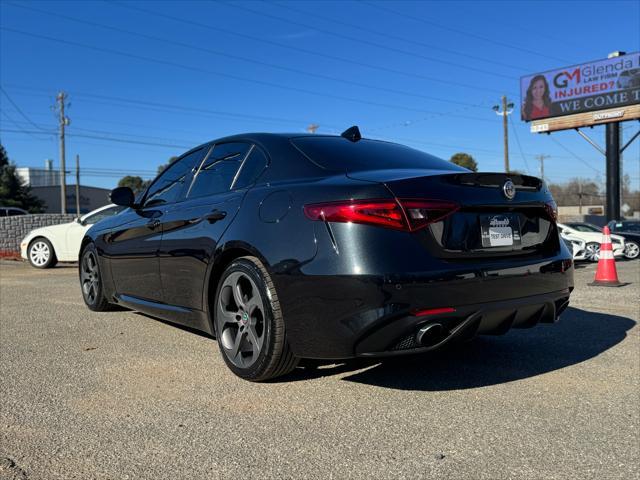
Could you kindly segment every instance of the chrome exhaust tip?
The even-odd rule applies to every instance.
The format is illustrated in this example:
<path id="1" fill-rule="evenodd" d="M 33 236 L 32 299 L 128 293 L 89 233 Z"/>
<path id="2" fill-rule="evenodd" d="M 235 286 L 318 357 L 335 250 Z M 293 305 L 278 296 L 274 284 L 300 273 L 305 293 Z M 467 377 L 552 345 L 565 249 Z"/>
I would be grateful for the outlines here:
<path id="1" fill-rule="evenodd" d="M 427 347 L 432 346 L 440 342 L 444 337 L 445 330 L 443 326 L 439 323 L 431 323 L 419 329 L 416 335 L 416 341 L 419 345 Z"/>

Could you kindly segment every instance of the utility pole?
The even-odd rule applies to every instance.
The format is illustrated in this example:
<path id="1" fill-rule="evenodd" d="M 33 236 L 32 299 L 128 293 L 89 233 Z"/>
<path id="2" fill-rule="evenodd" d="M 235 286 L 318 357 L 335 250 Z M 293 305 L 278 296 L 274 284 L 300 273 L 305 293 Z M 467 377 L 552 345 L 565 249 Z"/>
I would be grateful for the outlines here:
<path id="1" fill-rule="evenodd" d="M 508 120 L 507 116 L 512 113 L 514 106 L 513 102 L 508 102 L 507 98 L 504 94 L 501 99 L 501 106 L 496 104 L 493 108 L 497 115 L 501 115 L 503 118 L 503 125 L 504 147 L 504 158 L 505 172 L 509 173 L 510 169 L 509 164 L 508 141 Z"/>
<path id="2" fill-rule="evenodd" d="M 76 158 L 76 184 L 75 188 L 76 206 L 76 212 L 78 217 L 80 217 L 80 169 L 79 156 L 77 153 Z"/>
<path id="3" fill-rule="evenodd" d="M 60 142 L 60 180 L 61 202 L 61 213 L 66 213 L 66 175 L 65 152 L 65 126 L 69 126 L 70 122 L 69 118 L 65 116 L 64 111 L 67 94 L 61 90 L 56 97 L 58 114 L 59 114 L 59 126 L 60 130 L 59 134 Z"/>
<path id="4" fill-rule="evenodd" d="M 544 173 L 544 159 L 546 158 L 550 158 L 550 155 L 547 155 L 541 154 L 536 156 L 540 163 L 540 176 L 543 181 L 545 180 Z"/>
<path id="5" fill-rule="evenodd" d="M 579 177 L 578 182 L 579 190 L 578 194 L 579 200 L 579 214 L 582 215 L 583 197 L 583 188 L 582 181 Z"/>

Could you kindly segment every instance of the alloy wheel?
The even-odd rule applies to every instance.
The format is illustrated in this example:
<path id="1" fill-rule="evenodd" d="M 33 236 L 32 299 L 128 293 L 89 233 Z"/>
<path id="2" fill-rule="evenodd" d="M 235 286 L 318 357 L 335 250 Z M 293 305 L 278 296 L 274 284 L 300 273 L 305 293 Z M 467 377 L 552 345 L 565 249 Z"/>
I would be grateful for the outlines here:
<path id="1" fill-rule="evenodd" d="M 37 266 L 40 267 L 44 266 L 49 260 L 51 255 L 51 252 L 48 244 L 41 240 L 34 243 L 31 247 L 29 252 L 29 256 L 32 263 Z"/>
<path id="2" fill-rule="evenodd" d="M 588 243 L 585 248 L 585 255 L 586 259 L 590 261 L 595 262 L 599 260 L 600 249 L 600 245 L 596 243 Z"/>
<path id="3" fill-rule="evenodd" d="M 640 254 L 640 247 L 637 243 L 631 242 L 627 242 L 625 248 L 625 250 L 624 254 L 627 259 L 633 259 L 637 258 Z"/>
<path id="4" fill-rule="evenodd" d="M 265 309 L 263 299 L 255 282 L 246 274 L 236 271 L 227 276 L 223 282 L 218 299 L 216 310 L 216 330 L 225 354 L 230 362 L 241 368 L 247 368 L 254 364 L 258 358 L 264 345 L 266 332 L 265 323 Z"/>
<path id="5" fill-rule="evenodd" d="M 96 257 L 94 251 L 87 251 L 83 257 L 80 271 L 82 290 L 84 296 L 87 303 L 94 304 L 97 298 L 100 279 L 98 266 Z"/>

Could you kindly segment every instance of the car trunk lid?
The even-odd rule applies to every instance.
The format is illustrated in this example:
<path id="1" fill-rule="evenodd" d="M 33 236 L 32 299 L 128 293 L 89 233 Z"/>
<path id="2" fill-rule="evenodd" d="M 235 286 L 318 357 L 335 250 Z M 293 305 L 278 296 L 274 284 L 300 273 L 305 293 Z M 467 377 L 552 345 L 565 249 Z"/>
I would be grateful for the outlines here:
<path id="1" fill-rule="evenodd" d="M 425 246 L 436 256 L 451 258 L 468 258 L 476 255 L 491 256 L 506 256 L 532 254 L 539 254 L 547 250 L 556 252 L 559 248 L 558 236 L 551 210 L 552 198 L 543 182 L 535 177 L 518 174 L 492 173 L 452 173 L 448 171 L 426 170 L 374 170 L 349 172 L 350 177 L 361 180 L 383 183 L 395 197 L 401 200 L 418 198 L 458 203 L 459 209 L 442 219 L 431 223 L 428 228 L 415 232 L 423 237 Z M 509 199 L 505 187 L 510 181 L 515 189 L 515 196 Z"/>

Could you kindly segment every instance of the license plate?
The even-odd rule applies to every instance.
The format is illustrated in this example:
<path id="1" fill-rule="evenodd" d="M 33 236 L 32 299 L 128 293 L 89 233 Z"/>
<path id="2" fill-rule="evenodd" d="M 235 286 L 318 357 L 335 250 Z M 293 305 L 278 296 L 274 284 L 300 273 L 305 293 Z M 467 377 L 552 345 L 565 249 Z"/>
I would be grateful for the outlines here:
<path id="1" fill-rule="evenodd" d="M 499 214 L 495 215 L 484 215 L 480 217 L 482 245 L 484 247 L 515 247 L 521 244 L 519 220 L 517 215 L 507 214 Z"/>

